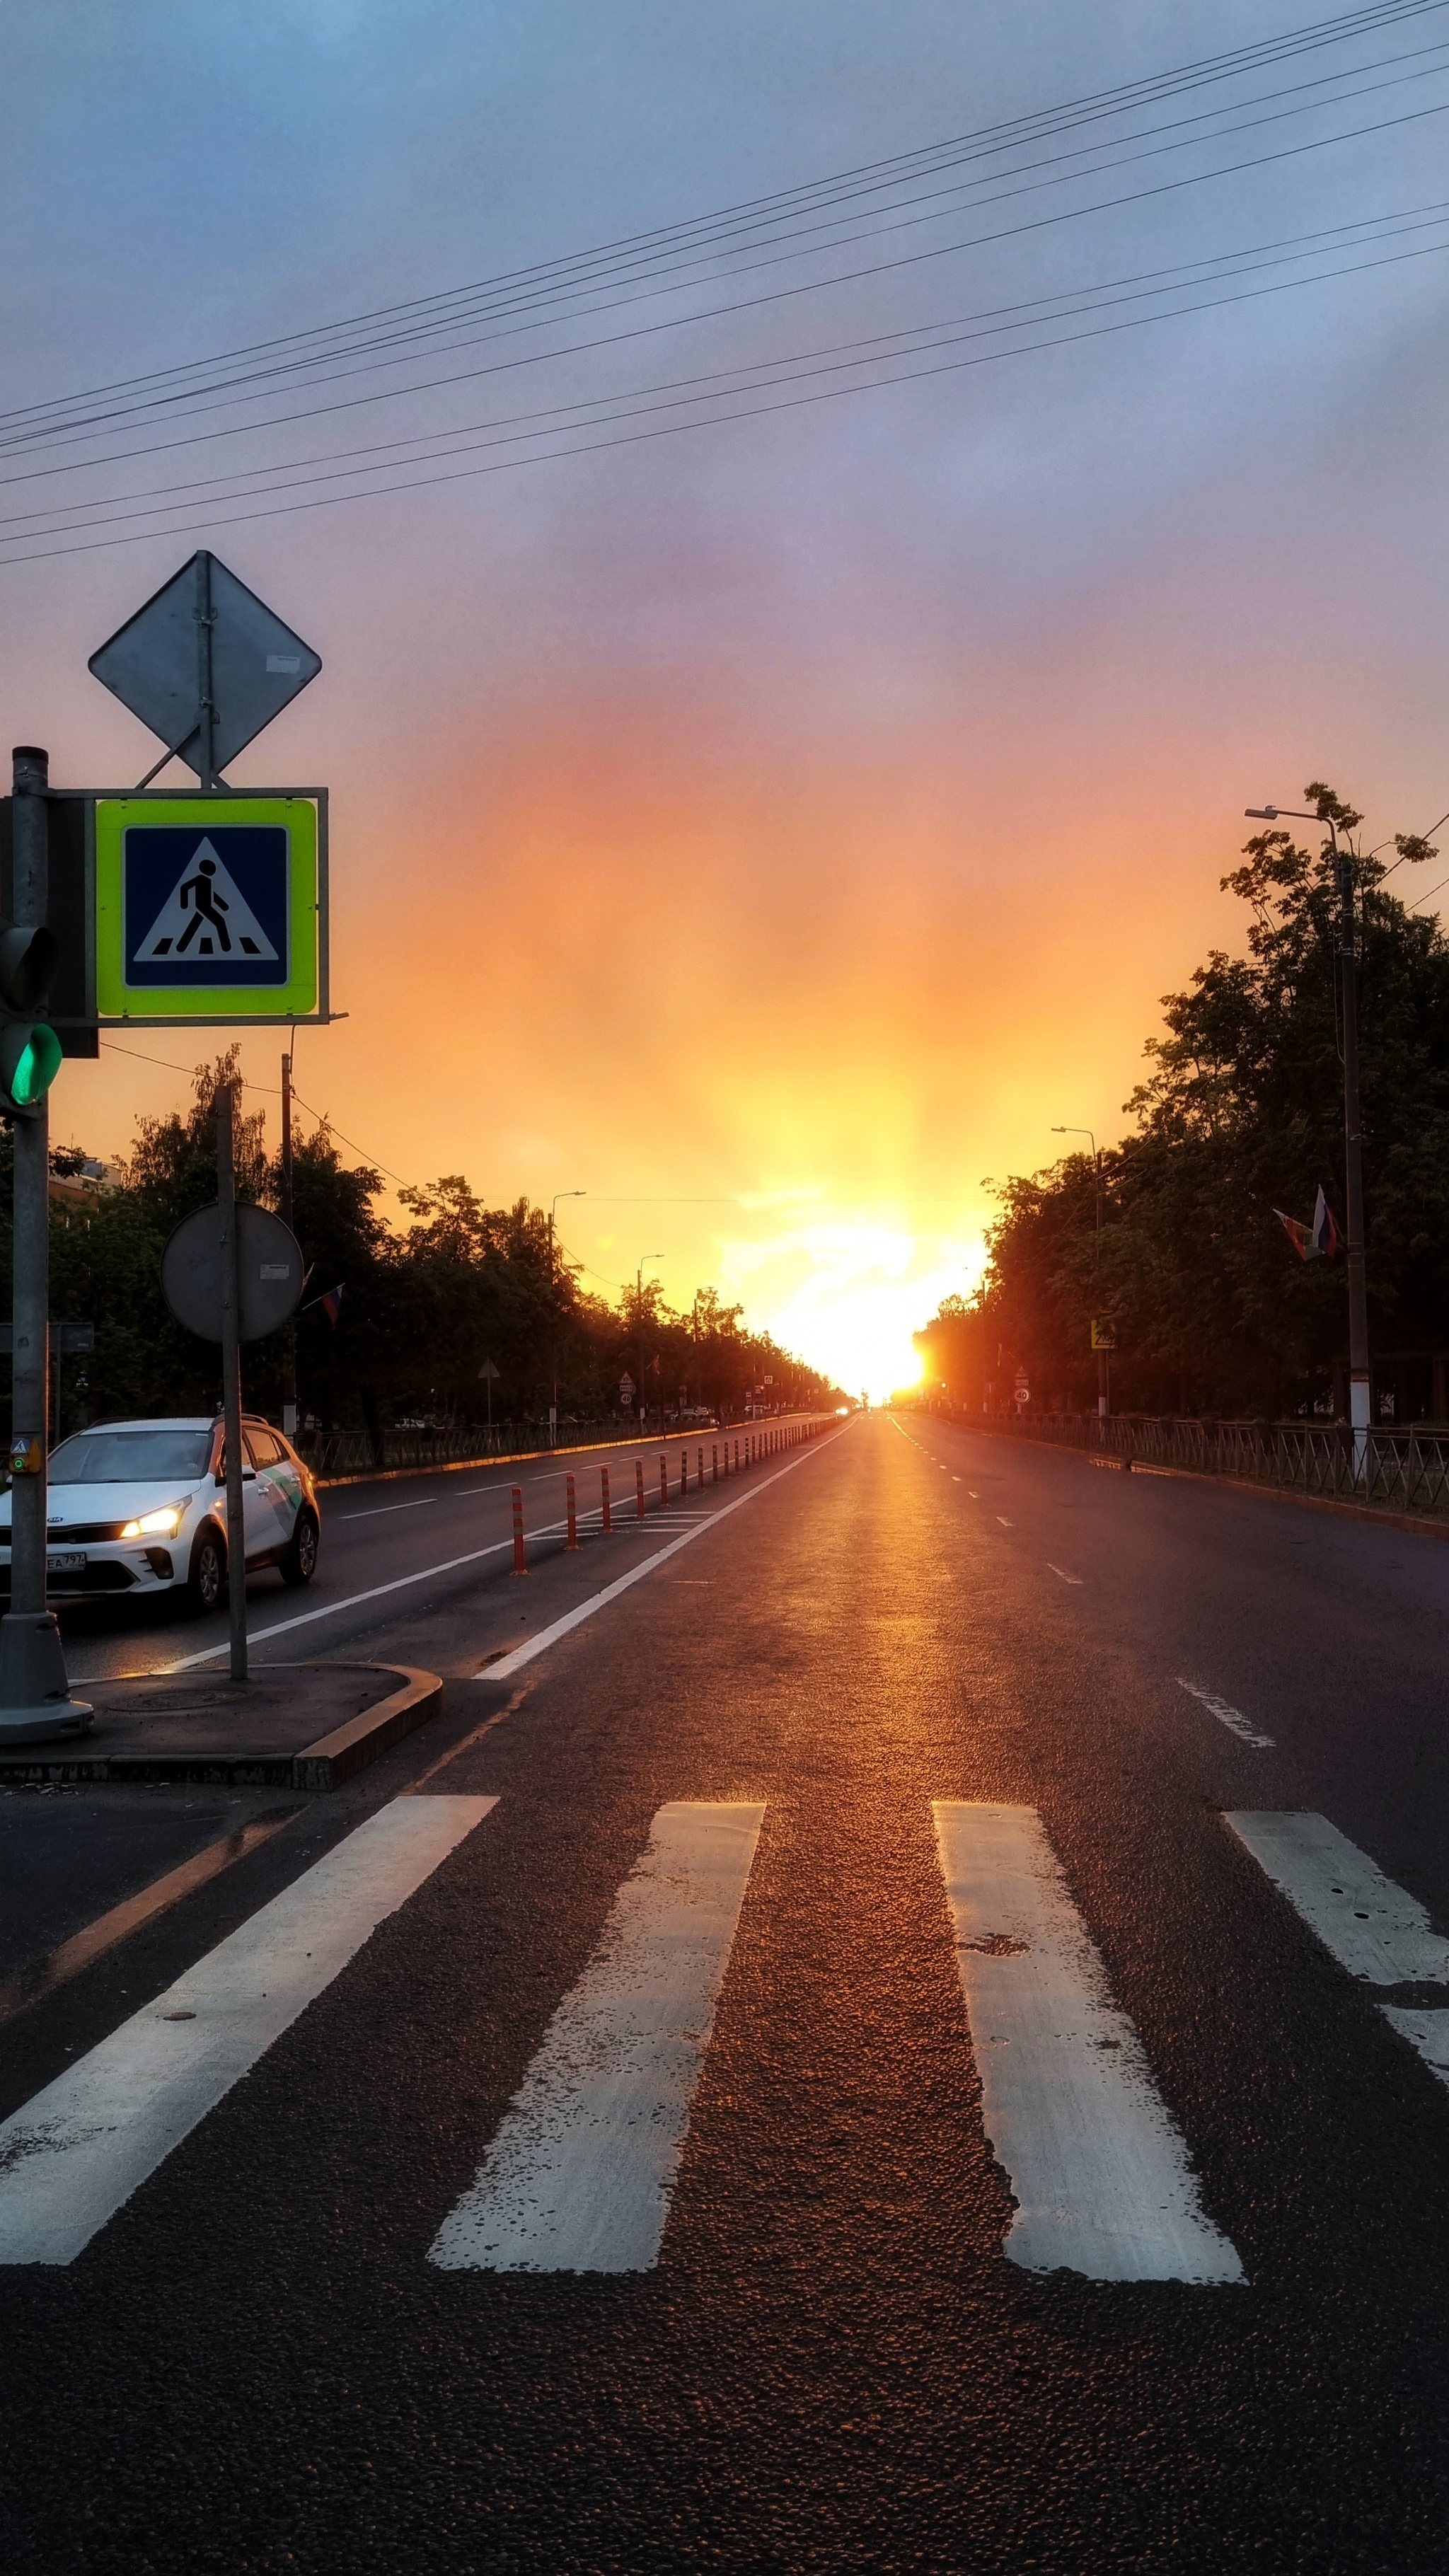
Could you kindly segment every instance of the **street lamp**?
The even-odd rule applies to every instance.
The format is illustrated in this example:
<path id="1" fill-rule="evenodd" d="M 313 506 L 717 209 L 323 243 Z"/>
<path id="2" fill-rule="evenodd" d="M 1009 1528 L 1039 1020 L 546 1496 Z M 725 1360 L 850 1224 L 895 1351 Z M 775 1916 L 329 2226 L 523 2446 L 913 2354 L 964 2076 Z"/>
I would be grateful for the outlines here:
<path id="1" fill-rule="evenodd" d="M 549 1278 L 551 1301 L 556 1283 L 555 1232 L 556 1207 L 561 1199 L 578 1199 L 588 1194 L 583 1188 L 557 1192 L 551 1201 L 549 1217 Z M 557 1426 L 557 1316 L 551 1316 L 552 1333 L 551 1352 L 551 1369 L 552 1397 L 550 1427 L 552 1435 L 556 1438 Z"/>
<path id="2" fill-rule="evenodd" d="M 1329 832 L 1339 904 L 1339 952 L 1342 970 L 1344 1091 L 1346 1159 L 1346 1221 L 1350 1356 L 1350 1412 L 1355 1480 L 1365 1474 L 1371 1409 L 1371 1383 L 1366 1288 L 1356 983 L 1356 939 L 1353 897 L 1353 854 L 1340 849 L 1333 817 L 1271 805 L 1245 811 L 1246 818 L 1275 822 L 1281 817 L 1325 823 Z"/>
<path id="3" fill-rule="evenodd" d="M 1093 1131 L 1086 1127 L 1053 1125 L 1051 1132 L 1059 1134 L 1074 1133 L 1087 1135 L 1091 1145 L 1094 1163 L 1096 1191 L 1096 1224 L 1094 1258 L 1094 1272 L 1096 1287 L 1100 1293 L 1100 1250 L 1102 1219 L 1102 1182 L 1100 1158 Z M 1110 1411 L 1109 1353 L 1103 1348 L 1098 1350 L 1098 1419 L 1106 1420 Z"/>

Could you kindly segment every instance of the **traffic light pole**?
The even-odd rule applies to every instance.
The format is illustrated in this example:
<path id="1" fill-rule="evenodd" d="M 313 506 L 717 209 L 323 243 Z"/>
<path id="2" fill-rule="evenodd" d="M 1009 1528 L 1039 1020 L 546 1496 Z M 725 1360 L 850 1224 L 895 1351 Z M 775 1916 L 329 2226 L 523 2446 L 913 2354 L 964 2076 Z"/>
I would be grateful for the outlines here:
<path id="1" fill-rule="evenodd" d="M 234 1136 L 236 1086 L 226 1082 L 216 1092 L 218 1195 L 221 1220 L 221 1297 L 223 1397 L 226 1480 L 227 1567 L 231 1680 L 242 1683 L 248 1676 L 245 1575 L 246 1559 L 239 1347 L 239 1285 Z"/>
<path id="2" fill-rule="evenodd" d="M 70 1697 L 61 1638 L 54 1616 L 47 1611 L 48 1252 L 49 1198 L 48 1107 L 43 1097 L 34 1113 L 13 1119 L 13 1379 L 11 1463 L 11 1586 L 9 1612 L 0 1621 L 0 1744 L 45 1740 L 87 1732 L 93 1711 Z M 44 750 L 21 746 L 13 752 L 13 918 L 18 928 L 44 926 L 48 907 L 48 756 Z"/>

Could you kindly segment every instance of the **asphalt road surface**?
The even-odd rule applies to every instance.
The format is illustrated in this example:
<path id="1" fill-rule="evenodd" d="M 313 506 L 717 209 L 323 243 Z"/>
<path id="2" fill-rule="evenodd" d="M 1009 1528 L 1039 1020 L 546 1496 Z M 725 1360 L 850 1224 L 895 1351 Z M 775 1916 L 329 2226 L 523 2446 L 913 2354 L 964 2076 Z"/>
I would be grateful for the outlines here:
<path id="1" fill-rule="evenodd" d="M 1109 1475 L 1080 1458 L 907 1415 L 854 1422 L 574 1553 L 541 1550 L 525 1586 L 470 1551 L 502 1537 L 498 1492 L 350 1488 L 329 1509 L 327 1575 L 338 1600 L 406 1575 L 424 1578 L 317 1624 L 309 1654 L 387 1653 L 449 1675 L 441 1714 L 346 1790 L 312 1799 L 232 1866 L 0 2029 L 0 2231 L 6 2563 L 17 2570 L 288 2571 L 815 2569 L 1433 2571 L 1445 2566 L 1449 2334 L 1449 1812 L 1444 1715 L 1449 1549 L 1442 1542 L 1191 1479 Z M 59 1844 L 101 1792 L 0 1802 L 0 1825 Z M 194 1843 L 218 1816 L 153 1793 Z"/>

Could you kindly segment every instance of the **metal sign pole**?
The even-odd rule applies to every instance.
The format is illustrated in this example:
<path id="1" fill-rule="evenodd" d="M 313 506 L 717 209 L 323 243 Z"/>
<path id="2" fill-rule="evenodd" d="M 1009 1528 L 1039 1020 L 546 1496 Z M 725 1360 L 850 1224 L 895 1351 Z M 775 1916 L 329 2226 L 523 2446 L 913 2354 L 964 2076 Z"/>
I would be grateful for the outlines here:
<path id="1" fill-rule="evenodd" d="M 239 1353 L 239 1280 L 234 1138 L 236 1087 L 229 1083 L 219 1087 L 216 1096 L 218 1195 L 221 1223 L 221 1256 L 220 1271 L 224 1429 L 226 1482 L 227 1558 L 231 1680 L 242 1683 L 248 1676 L 245 1581 L 246 1559 Z"/>
<path id="2" fill-rule="evenodd" d="M 85 1732 L 91 1709 L 70 1699 L 58 1624 L 47 1608 L 48 1265 L 49 1181 L 48 1114 L 43 1101 L 38 1114 L 13 1121 L 13 1392 L 11 1462 L 11 1591 L 8 1615 L 0 1623 L 0 1741 L 29 1741 Z M 48 755 L 41 749 L 20 746 L 13 755 L 13 913 L 18 926 L 44 925 L 48 901 Z"/>

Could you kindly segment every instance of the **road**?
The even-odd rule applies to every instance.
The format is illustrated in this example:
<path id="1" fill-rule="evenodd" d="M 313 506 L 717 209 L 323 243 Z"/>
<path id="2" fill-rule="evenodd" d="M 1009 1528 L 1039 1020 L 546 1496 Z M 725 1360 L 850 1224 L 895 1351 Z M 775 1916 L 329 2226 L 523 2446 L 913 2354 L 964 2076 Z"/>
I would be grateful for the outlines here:
<path id="1" fill-rule="evenodd" d="M 540 1560 L 522 1613 L 510 1578 L 463 1568 L 366 1607 L 368 1645 L 449 1675 L 438 1718 L 1 2031 L 0 2250 L 8 2564 L 25 2571 L 815 2569 L 1438 2571 L 1444 2563 L 1449 2255 L 1449 1831 L 1442 1737 L 1449 1550 L 1439 1541 L 1204 1482 L 1101 1473 L 1084 1459 L 906 1414 L 854 1422 L 674 1507 L 680 1519 Z M 445 1532 L 489 1539 L 498 1499 L 460 1498 L 415 1514 Z M 0 1801 L 49 1836 L 66 1802 Z M 357 1570 L 389 1561 L 359 1529 Z M 422 1539 L 384 1541 L 412 1571 Z"/>

